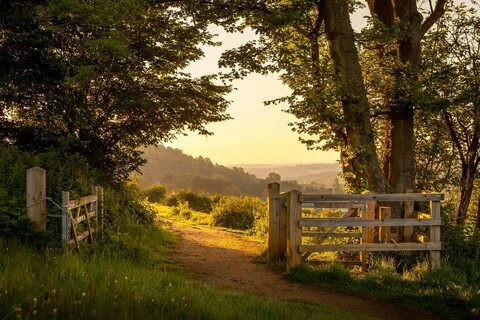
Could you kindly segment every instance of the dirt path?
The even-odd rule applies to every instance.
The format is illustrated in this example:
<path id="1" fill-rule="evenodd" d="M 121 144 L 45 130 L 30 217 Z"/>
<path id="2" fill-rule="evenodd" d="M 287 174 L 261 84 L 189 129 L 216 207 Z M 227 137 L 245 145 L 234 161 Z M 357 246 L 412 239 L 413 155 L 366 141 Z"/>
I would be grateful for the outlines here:
<path id="1" fill-rule="evenodd" d="M 239 235 L 231 232 L 215 230 L 203 227 L 195 227 L 174 223 L 171 228 L 180 235 L 181 239 L 177 244 L 172 252 L 173 258 L 192 273 L 196 279 L 217 287 L 222 288 L 256 293 L 264 296 L 285 299 L 299 299 L 330 304 L 351 312 L 383 319 L 438 319 L 431 315 L 393 305 L 372 301 L 368 299 L 342 294 L 320 289 L 316 289 L 300 284 L 287 281 L 281 275 L 270 270 L 266 265 L 252 262 L 261 251 L 263 246 L 243 239 Z"/>

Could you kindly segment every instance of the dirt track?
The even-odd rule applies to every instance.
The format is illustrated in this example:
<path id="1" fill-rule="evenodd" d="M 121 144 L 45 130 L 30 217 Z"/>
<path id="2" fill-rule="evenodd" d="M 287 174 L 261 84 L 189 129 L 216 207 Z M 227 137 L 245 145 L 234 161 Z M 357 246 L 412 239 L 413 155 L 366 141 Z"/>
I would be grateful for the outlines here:
<path id="1" fill-rule="evenodd" d="M 270 270 L 266 265 L 255 263 L 254 259 L 262 250 L 264 246 L 243 239 L 237 234 L 231 232 L 215 230 L 204 227 L 194 227 L 174 222 L 172 229 L 179 234 L 180 238 L 172 252 L 173 258 L 192 273 L 196 279 L 216 287 L 241 291 L 251 292 L 265 296 L 283 299 L 301 299 L 316 302 L 320 302 L 333 305 L 351 312 L 383 319 L 400 319 L 404 320 L 423 319 L 439 319 L 431 315 L 389 304 L 374 301 L 367 299 L 309 287 L 304 285 L 287 281 L 281 275 Z"/>

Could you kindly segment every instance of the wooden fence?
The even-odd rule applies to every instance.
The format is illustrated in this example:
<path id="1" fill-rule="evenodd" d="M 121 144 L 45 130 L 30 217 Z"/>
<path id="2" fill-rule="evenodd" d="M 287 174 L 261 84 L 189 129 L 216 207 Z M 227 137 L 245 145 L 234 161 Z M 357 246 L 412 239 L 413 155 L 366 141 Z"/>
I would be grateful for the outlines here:
<path id="1" fill-rule="evenodd" d="M 61 215 L 55 214 L 49 216 L 62 219 L 61 234 L 62 240 L 67 244 L 75 244 L 78 248 L 80 241 L 87 239 L 93 240 L 93 234 L 103 228 L 103 188 L 98 186 L 92 186 L 91 195 L 83 197 L 78 200 L 70 200 L 70 196 L 69 192 L 62 192 L 62 204 L 60 205 L 54 202 L 51 198 L 47 197 L 46 172 L 43 168 L 34 167 L 27 170 L 26 178 L 27 182 L 26 198 L 27 212 L 28 216 L 40 231 L 45 231 L 47 223 L 47 200 L 57 207 L 62 211 Z"/>
<path id="2" fill-rule="evenodd" d="M 302 260 L 308 258 L 313 252 L 360 252 L 360 263 L 365 271 L 367 260 L 367 252 L 382 251 L 430 251 L 429 257 L 431 268 L 436 269 L 440 267 L 440 254 L 441 250 L 440 229 L 442 222 L 440 214 L 440 201 L 444 199 L 442 194 L 417 194 L 413 193 L 397 194 L 312 194 L 304 195 L 296 190 L 280 194 L 279 183 L 270 183 L 268 188 L 269 225 L 268 234 L 268 261 L 282 260 L 286 257 L 288 270 L 301 264 Z M 347 210 L 337 217 L 330 217 L 306 216 L 302 215 L 302 208 L 330 208 Z M 405 218 L 390 218 L 391 206 L 403 204 L 402 211 Z M 417 217 L 414 217 L 414 202 L 421 204 L 429 203 L 430 213 L 421 213 L 417 211 Z M 326 239 L 346 238 L 348 243 L 334 244 L 325 244 Z M 428 228 L 430 233 L 428 237 L 414 231 L 415 227 Z M 343 232 L 336 232 L 339 228 L 343 228 Z"/>

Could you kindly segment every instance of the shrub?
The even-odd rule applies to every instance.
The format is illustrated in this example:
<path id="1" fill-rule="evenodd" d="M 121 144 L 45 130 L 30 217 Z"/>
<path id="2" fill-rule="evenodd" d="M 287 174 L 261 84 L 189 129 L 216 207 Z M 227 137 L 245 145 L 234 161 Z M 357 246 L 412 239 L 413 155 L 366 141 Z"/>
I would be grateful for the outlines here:
<path id="1" fill-rule="evenodd" d="M 149 188 L 150 189 L 145 190 L 143 194 L 149 202 L 160 203 L 165 199 L 166 193 L 167 191 L 165 187 L 161 185 L 154 185 Z"/>
<path id="2" fill-rule="evenodd" d="M 266 208 L 264 203 L 260 199 L 252 197 L 238 197 L 226 196 L 221 198 L 219 202 L 215 206 L 212 213 L 212 224 L 215 226 L 219 226 L 228 228 L 244 230 L 255 229 L 256 221 L 259 221 L 258 225 L 264 225 L 264 218 L 266 215 Z"/>
<path id="3" fill-rule="evenodd" d="M 212 210 L 212 201 L 209 195 L 201 193 L 196 193 L 189 191 L 181 190 L 174 193 L 169 194 L 165 199 L 165 205 L 170 206 L 177 206 L 183 203 L 188 202 L 188 206 L 193 210 L 206 213 L 210 213 Z"/>
<path id="4" fill-rule="evenodd" d="M 173 206 L 172 209 L 172 214 L 177 216 L 181 216 L 186 219 L 190 219 L 192 216 L 192 211 L 189 207 L 189 206 L 188 202 L 184 202 L 182 203 L 181 203 L 177 206 Z"/>

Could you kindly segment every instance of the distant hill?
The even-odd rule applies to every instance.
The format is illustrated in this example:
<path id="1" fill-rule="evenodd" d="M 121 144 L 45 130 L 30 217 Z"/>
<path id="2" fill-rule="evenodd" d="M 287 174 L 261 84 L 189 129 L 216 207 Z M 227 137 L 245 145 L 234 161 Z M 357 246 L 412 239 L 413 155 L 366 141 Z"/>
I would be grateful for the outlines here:
<path id="1" fill-rule="evenodd" d="M 153 184 L 160 184 L 164 185 L 171 190 L 188 189 L 197 192 L 205 192 L 235 195 L 252 195 L 264 197 L 267 183 L 273 181 L 266 176 L 273 170 L 268 171 L 265 175 L 256 176 L 240 167 L 228 167 L 213 163 L 210 159 L 202 157 L 195 158 L 189 155 L 184 154 L 181 150 L 168 147 L 159 146 L 157 147 L 149 147 L 142 150 L 147 163 L 140 168 L 142 174 L 138 178 L 138 183 L 140 188 L 144 189 Z M 316 184 L 317 185 L 304 184 L 289 180 L 283 176 L 280 182 L 282 191 L 297 189 L 306 193 L 311 192 L 317 192 L 322 193 L 331 192 L 330 188 L 334 179 L 324 186 Z M 314 174 L 312 170 L 307 171 L 301 172 Z"/>
<path id="2" fill-rule="evenodd" d="M 341 171 L 341 166 L 336 163 L 318 163 L 314 164 L 300 164 L 282 165 L 274 164 L 270 165 L 262 164 L 240 164 L 234 166 L 242 167 L 247 172 L 254 175 L 259 178 L 266 178 L 270 172 L 274 172 L 280 175 L 283 180 L 294 180 L 301 184 L 313 184 L 322 185 L 327 188 L 330 188 Z"/>

